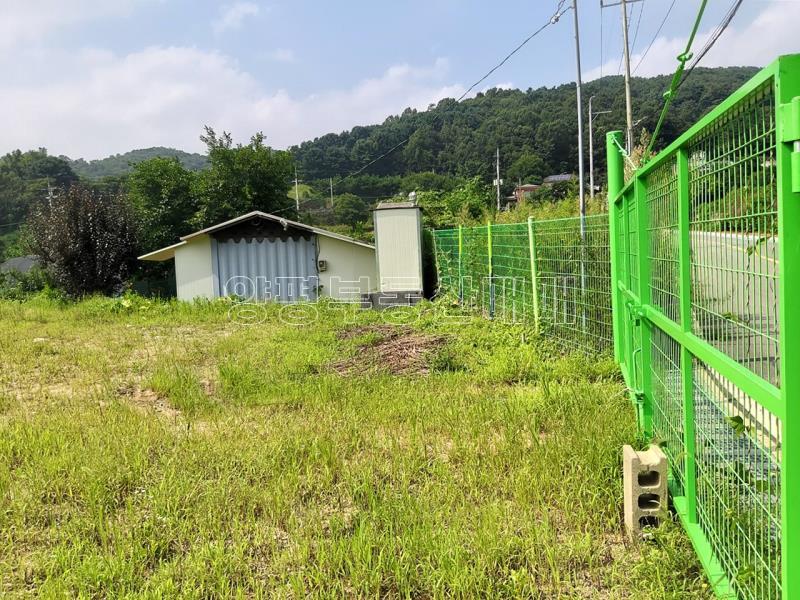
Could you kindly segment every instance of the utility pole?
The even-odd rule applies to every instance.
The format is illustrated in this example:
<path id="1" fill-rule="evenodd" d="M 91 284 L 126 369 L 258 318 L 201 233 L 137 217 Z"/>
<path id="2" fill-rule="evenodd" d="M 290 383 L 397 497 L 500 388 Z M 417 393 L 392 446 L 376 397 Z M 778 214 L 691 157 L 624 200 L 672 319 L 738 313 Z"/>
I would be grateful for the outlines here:
<path id="1" fill-rule="evenodd" d="M 583 143 L 583 127 L 582 104 L 582 81 L 578 15 L 577 0 L 573 0 L 573 8 L 575 39 L 577 76 L 576 83 L 577 116 L 578 128 L 578 160 L 580 228 L 581 238 L 583 241 L 585 234 L 585 218 L 586 214 L 585 205 L 584 180 Z"/>
<path id="2" fill-rule="evenodd" d="M 297 172 L 296 164 L 294 170 L 295 172 L 295 176 L 294 178 L 295 190 L 296 210 L 299 215 L 300 206 L 299 195 Z"/>
<path id="3" fill-rule="evenodd" d="M 631 154 L 633 145 L 633 125 L 632 108 L 630 84 L 630 52 L 628 36 L 628 27 L 627 0 L 621 0 L 622 23 L 623 33 L 625 71 L 624 72 L 626 108 L 626 150 L 629 156 Z"/>
<path id="4" fill-rule="evenodd" d="M 577 0 L 572 0 L 573 9 L 576 53 L 576 68 L 577 72 L 576 83 L 576 96 L 578 131 L 578 149 L 579 195 L 580 228 L 581 248 L 580 280 L 582 296 L 586 288 L 586 281 L 584 255 L 585 251 L 585 229 L 586 213 L 584 183 L 583 138 L 582 93 L 582 84 L 581 61 L 579 31 L 579 21 Z M 585 330 L 586 324 L 585 309 L 582 315 L 582 324 Z"/>
<path id="5" fill-rule="evenodd" d="M 594 200 L 594 194 L 595 190 L 594 179 L 593 148 L 593 121 L 595 115 L 610 113 L 610 110 L 595 112 L 593 112 L 593 100 L 594 96 L 590 96 L 588 104 L 588 118 L 589 140 L 589 164 L 590 194 L 590 198 Z"/>
<path id="6" fill-rule="evenodd" d="M 628 36 L 629 30 L 627 5 L 645 0 L 623 0 L 613 3 L 608 0 L 601 0 L 601 9 L 612 7 L 617 5 L 621 6 L 622 19 L 624 67 L 624 75 L 626 106 L 626 151 L 630 154 L 632 150 L 633 142 L 633 127 L 632 106 L 630 84 L 630 50 Z"/>
<path id="7" fill-rule="evenodd" d="M 501 183 L 500 174 L 500 159 L 499 146 L 496 151 L 496 181 L 495 179 L 496 187 L 496 193 L 497 211 L 499 212 L 501 209 L 501 194 L 500 187 Z"/>

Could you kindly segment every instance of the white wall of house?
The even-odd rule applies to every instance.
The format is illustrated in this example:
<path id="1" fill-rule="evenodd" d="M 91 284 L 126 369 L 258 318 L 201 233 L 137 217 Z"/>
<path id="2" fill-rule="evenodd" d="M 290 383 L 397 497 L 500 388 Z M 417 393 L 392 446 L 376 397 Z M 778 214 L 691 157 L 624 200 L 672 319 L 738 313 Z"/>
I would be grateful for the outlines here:
<path id="1" fill-rule="evenodd" d="M 176 248 L 174 257 L 176 278 L 177 296 L 179 300 L 190 301 L 199 298 L 213 299 L 215 295 L 214 290 L 214 279 L 212 263 L 211 239 L 207 234 L 190 239 L 186 244 Z"/>
<path id="2" fill-rule="evenodd" d="M 357 300 L 353 293 L 355 287 L 359 290 L 358 294 L 365 293 L 376 290 L 378 286 L 376 257 L 374 249 L 362 246 L 327 236 L 318 235 L 319 249 L 319 260 L 327 261 L 327 269 L 319 273 L 320 282 L 322 286 L 321 295 L 340 299 Z"/>

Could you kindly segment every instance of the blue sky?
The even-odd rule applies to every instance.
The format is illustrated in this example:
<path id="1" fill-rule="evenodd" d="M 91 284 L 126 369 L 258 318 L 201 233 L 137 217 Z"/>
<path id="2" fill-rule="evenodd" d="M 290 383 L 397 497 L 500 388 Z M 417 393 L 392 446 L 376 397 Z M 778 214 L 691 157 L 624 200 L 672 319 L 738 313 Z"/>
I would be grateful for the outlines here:
<path id="1" fill-rule="evenodd" d="M 272 145 L 284 147 L 324 133 L 377 122 L 409 105 L 421 109 L 445 96 L 458 96 L 497 61 L 553 14 L 558 0 L 420 0 L 323 2 L 308 0 L 5 0 L 0 11 L 0 53 L 3 143 L 0 151 L 45 146 L 53 153 L 95 158 L 140 147 L 164 145 L 195 151 L 203 149 L 198 137 L 204 124 L 231 131 L 240 141 L 263 129 Z M 707 65 L 765 64 L 779 54 L 800 50 L 795 30 L 800 18 L 800 2 L 793 0 L 747 1 L 729 30 L 703 63 Z M 573 81 L 575 75 L 571 12 L 566 14 L 482 85 L 527 88 Z M 672 71 L 700 0 L 677 0 L 669 18 L 639 70 L 642 76 Z M 599 0 L 579 0 L 585 78 L 598 77 L 601 65 Z M 646 0 L 631 6 L 631 38 L 638 27 L 633 64 L 652 39 L 672 0 Z M 621 48 L 620 9 L 603 10 L 603 73 L 617 74 Z M 710 0 L 696 47 L 717 24 L 733 0 Z"/>

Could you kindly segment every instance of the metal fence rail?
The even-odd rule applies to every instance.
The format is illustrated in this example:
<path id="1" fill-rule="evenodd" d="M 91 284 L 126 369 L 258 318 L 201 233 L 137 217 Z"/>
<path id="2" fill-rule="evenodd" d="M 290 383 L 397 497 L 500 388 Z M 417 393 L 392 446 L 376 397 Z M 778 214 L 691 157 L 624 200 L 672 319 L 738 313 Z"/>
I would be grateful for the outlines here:
<path id="1" fill-rule="evenodd" d="M 644 433 L 663 447 L 671 463 L 671 491 L 674 504 L 719 596 L 751 599 L 800 598 L 800 356 L 800 314 L 792 314 L 800 289 L 800 56 L 786 56 L 767 67 L 623 184 L 624 155 L 619 131 L 608 135 L 608 150 L 614 337 L 614 350 L 634 399 Z"/>
<path id="2" fill-rule="evenodd" d="M 441 291 L 457 295 L 463 305 L 483 312 L 492 318 L 516 322 L 528 322 L 549 333 L 566 345 L 585 352 L 610 351 L 613 343 L 612 330 L 608 217 L 604 214 L 586 217 L 583 237 L 581 233 L 579 218 L 572 218 L 536 221 L 532 219 L 525 223 L 502 224 L 434 231 Z"/>

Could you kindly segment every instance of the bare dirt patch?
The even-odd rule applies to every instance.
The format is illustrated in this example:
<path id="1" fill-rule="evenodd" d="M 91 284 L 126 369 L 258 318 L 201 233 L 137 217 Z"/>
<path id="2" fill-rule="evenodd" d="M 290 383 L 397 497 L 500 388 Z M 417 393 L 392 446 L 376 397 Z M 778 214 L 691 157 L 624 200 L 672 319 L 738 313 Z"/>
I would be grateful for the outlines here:
<path id="1" fill-rule="evenodd" d="M 176 419 L 182 414 L 181 411 L 173 407 L 166 399 L 162 398 L 155 392 L 149 389 L 143 389 L 136 386 L 127 388 L 120 388 L 119 392 L 122 396 L 126 397 L 135 408 L 144 412 L 154 412 L 163 416 L 169 419 Z"/>
<path id="2" fill-rule="evenodd" d="M 343 330 L 337 335 L 340 340 L 356 340 L 363 337 L 364 341 L 356 341 L 357 351 L 354 355 L 333 363 L 332 367 L 338 374 L 349 375 L 380 371 L 387 372 L 396 375 L 423 375 L 430 372 L 430 359 L 447 341 L 446 336 L 418 333 L 409 328 L 383 324 L 384 325 L 362 326 Z"/>

